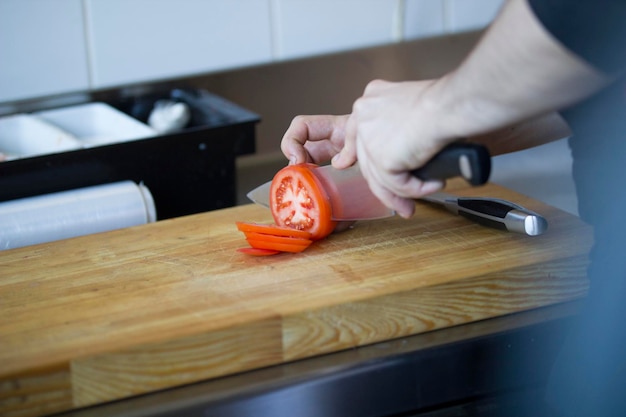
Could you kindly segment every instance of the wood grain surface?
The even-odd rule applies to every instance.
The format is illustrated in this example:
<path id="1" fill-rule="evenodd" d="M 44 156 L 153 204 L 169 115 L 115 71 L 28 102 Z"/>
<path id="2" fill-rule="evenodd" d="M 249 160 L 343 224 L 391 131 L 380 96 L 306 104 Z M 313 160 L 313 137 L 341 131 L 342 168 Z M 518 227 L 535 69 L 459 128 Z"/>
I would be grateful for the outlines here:
<path id="1" fill-rule="evenodd" d="M 169 220 L 143 226 L 0 252 L 0 416 L 39 416 L 275 364 L 539 307 L 582 297 L 587 290 L 586 265 L 592 238 L 590 229 L 576 217 L 493 184 L 471 190 L 453 181 L 448 187 L 460 195 L 492 196 L 511 200 L 545 215 L 550 227 L 544 235 L 531 237 L 485 228 L 430 204 L 418 203 L 416 215 L 410 220 L 396 218 L 358 223 L 352 229 L 315 243 L 303 253 L 254 258 L 235 251 L 246 244 L 243 235 L 235 229 L 235 220 L 271 222 L 270 212 L 260 206 L 248 205 Z"/>

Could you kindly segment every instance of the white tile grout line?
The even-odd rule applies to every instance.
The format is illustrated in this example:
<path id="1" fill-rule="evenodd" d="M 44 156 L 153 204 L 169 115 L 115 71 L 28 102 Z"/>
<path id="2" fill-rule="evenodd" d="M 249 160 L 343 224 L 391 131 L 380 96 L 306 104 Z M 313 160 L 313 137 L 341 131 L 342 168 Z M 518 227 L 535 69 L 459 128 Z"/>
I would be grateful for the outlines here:
<path id="1" fill-rule="evenodd" d="M 90 24 L 91 20 L 91 9 L 89 5 L 89 0 L 81 0 L 82 7 L 83 27 L 85 44 L 88 85 L 90 89 L 94 89 L 95 75 L 94 70 L 96 66 L 94 61 L 95 57 L 94 51 L 95 46 L 93 42 L 92 29 Z"/>
<path id="2" fill-rule="evenodd" d="M 396 0 L 396 6 L 394 12 L 392 16 L 392 38 L 394 42 L 399 42 L 404 39 L 405 27 L 405 9 L 406 11 L 405 2 L 407 0 Z"/>
<path id="3" fill-rule="evenodd" d="M 280 0 L 268 0 L 269 13 L 270 23 L 270 32 L 271 56 L 272 60 L 277 61 L 282 59 L 283 51 L 283 46 L 281 40 L 281 36 L 282 29 L 280 25 Z"/>
<path id="4" fill-rule="evenodd" d="M 451 0 L 442 0 L 441 5 L 443 12 L 443 19 L 444 27 L 443 33 L 453 33 L 452 22 L 452 7 Z"/>

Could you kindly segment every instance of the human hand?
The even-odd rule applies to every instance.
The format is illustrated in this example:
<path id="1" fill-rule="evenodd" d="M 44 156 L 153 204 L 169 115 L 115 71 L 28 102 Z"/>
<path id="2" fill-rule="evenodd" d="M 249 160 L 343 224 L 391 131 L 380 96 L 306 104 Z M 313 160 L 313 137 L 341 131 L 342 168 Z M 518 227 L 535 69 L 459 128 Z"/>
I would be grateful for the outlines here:
<path id="1" fill-rule="evenodd" d="M 284 135 L 281 142 L 281 149 L 284 154 L 289 160 L 291 164 L 309 162 L 320 164 L 328 161 L 344 147 L 345 129 L 346 123 L 348 119 L 348 115 L 339 116 L 329 115 L 301 115 L 294 118 Z"/>
<path id="2" fill-rule="evenodd" d="M 350 116 L 345 127 L 345 136 L 343 149 L 331 160 L 334 167 L 342 169 L 352 165 L 358 159 L 361 171 L 367 180 L 371 190 L 382 202 L 403 217 L 410 217 L 415 209 L 414 199 L 441 189 L 445 183 L 441 181 L 423 181 L 411 175 L 410 171 L 420 167 L 453 139 L 445 127 L 441 125 L 436 107 L 428 95 L 435 84 L 434 80 L 396 83 L 377 80 L 368 84 L 362 97 L 354 103 L 353 112 Z"/>
<path id="3" fill-rule="evenodd" d="M 294 118 L 284 135 L 281 142 L 281 150 L 288 159 L 290 164 L 310 162 L 320 164 L 328 161 L 343 148 L 345 133 L 345 126 L 349 115 L 338 116 L 330 115 L 301 115 Z M 340 232 L 348 229 L 353 225 L 353 221 L 337 222 L 334 232 Z"/>

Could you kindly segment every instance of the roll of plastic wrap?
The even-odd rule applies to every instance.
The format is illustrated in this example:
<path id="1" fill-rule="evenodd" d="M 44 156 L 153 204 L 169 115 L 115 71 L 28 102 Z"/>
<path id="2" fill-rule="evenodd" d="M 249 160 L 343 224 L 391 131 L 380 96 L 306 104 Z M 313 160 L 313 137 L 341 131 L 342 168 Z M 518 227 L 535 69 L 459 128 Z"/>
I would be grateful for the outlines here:
<path id="1" fill-rule="evenodd" d="M 128 227 L 156 221 L 156 211 L 153 198 L 146 186 L 129 181 L 123 181 L 114 183 L 14 200 L 0 203 L 0 250 L 9 249 Z"/>

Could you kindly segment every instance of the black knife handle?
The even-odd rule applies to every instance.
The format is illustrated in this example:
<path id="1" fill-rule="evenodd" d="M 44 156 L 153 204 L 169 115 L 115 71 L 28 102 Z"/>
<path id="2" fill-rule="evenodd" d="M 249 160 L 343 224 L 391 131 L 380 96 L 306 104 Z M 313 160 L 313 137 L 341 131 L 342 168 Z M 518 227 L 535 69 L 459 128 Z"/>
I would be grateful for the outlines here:
<path id="1" fill-rule="evenodd" d="M 461 176 L 472 185 L 481 185 L 486 183 L 489 179 L 491 168 L 491 158 L 487 148 L 482 145 L 466 143 L 453 143 L 444 148 L 422 167 L 412 171 L 411 174 L 422 180 L 444 180 L 456 177 Z"/>
<path id="2" fill-rule="evenodd" d="M 500 218 L 505 218 L 506 216 L 511 210 L 519 209 L 522 207 L 506 202 L 503 200 L 475 197 L 477 198 L 469 197 L 458 197 L 457 202 L 458 206 L 472 211 Z"/>
<path id="3" fill-rule="evenodd" d="M 539 235 L 545 232 L 548 226 L 547 220 L 540 215 L 523 207 L 507 201 L 498 199 L 474 197 L 459 197 L 456 202 L 459 215 L 463 216 L 480 224 L 498 229 L 527 234 L 531 236 Z"/>
<path id="4" fill-rule="evenodd" d="M 458 210 L 458 214 L 485 226 L 487 226 L 502 230 L 508 230 L 507 226 L 504 220 L 507 214 L 516 208 L 511 205 L 487 199 L 477 198 L 467 198 L 459 197 L 457 200 Z"/>

